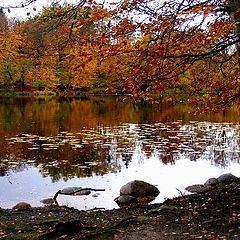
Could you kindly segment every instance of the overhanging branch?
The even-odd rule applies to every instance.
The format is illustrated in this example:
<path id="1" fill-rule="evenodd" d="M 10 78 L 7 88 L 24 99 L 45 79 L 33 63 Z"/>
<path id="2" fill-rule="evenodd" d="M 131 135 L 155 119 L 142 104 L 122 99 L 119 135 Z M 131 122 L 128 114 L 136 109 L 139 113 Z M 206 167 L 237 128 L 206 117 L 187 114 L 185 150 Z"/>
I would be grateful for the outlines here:
<path id="1" fill-rule="evenodd" d="M 240 43 L 240 39 L 236 39 L 235 41 L 230 42 L 223 45 L 219 46 L 215 49 L 214 48 L 206 52 L 194 54 L 190 53 L 183 54 L 177 55 L 168 55 L 164 57 L 171 59 L 170 58 L 174 59 L 185 58 L 197 58 L 201 57 L 202 58 L 217 54 L 218 53 L 235 44 Z"/>
<path id="2" fill-rule="evenodd" d="M 24 1 L 17 5 L 0 6 L 0 9 L 3 9 L 1 10 L 6 9 L 21 8 L 27 7 L 28 6 L 37 1 L 38 0 L 27 0 L 25 1 Z"/>

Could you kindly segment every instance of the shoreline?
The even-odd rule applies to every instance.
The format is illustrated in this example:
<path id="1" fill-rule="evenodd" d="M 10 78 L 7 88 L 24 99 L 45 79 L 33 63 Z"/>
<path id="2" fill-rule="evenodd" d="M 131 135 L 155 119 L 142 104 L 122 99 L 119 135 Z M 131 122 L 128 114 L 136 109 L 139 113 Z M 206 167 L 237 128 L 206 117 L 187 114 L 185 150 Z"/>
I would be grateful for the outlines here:
<path id="1" fill-rule="evenodd" d="M 144 206 L 132 207 L 101 211 L 97 210 L 80 211 L 72 208 L 62 207 L 48 207 L 32 208 L 21 210 L 0 209 L 0 239 L 119 239 L 150 239 L 154 240 L 161 239 L 166 239 L 170 240 L 177 239 L 223 239 L 232 239 L 236 240 L 240 239 L 240 183 L 234 183 L 221 186 L 204 193 L 182 196 L 167 200 L 160 204 L 152 204 Z"/>

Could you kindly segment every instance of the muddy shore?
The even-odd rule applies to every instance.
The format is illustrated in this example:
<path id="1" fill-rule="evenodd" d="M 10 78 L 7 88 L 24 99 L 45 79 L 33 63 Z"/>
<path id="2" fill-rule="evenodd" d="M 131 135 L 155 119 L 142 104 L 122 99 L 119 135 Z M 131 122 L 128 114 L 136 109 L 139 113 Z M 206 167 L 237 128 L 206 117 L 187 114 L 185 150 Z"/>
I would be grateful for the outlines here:
<path id="1" fill-rule="evenodd" d="M 103 211 L 99 210 L 79 211 L 72 208 L 54 206 L 39 208 L 32 208 L 25 210 L 0 209 L 0 239 L 95 239 L 125 239 L 129 240 L 138 239 L 166 239 L 170 240 L 175 239 L 206 239 L 213 240 L 217 239 L 228 240 L 240 240 L 240 183 L 233 183 L 224 186 L 220 186 L 215 189 L 205 193 L 183 196 L 167 200 L 161 204 L 151 204 L 146 206 L 117 209 Z"/>

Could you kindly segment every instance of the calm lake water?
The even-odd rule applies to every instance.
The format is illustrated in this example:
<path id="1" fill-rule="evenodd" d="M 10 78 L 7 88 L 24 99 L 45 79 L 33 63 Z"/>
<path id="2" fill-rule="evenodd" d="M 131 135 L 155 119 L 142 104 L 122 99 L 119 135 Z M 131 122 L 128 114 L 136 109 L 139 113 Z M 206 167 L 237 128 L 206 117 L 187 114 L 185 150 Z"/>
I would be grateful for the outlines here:
<path id="1" fill-rule="evenodd" d="M 53 197 L 58 190 L 69 187 L 105 188 L 104 192 L 93 193 L 87 196 L 67 196 L 59 195 L 58 199 L 59 205 L 65 205 L 81 209 L 102 208 L 109 209 L 117 207 L 113 199 L 119 195 L 120 187 L 131 180 L 143 180 L 155 185 L 160 189 L 160 195 L 153 202 L 159 202 L 186 192 L 184 188 L 190 184 L 203 183 L 210 177 L 217 177 L 221 174 L 231 172 L 240 178 L 240 112 L 236 109 L 219 114 L 193 115 L 189 107 L 181 105 L 177 106 L 152 106 L 138 104 L 113 97 L 93 97 L 85 99 L 63 100 L 56 99 L 46 100 L 16 99 L 0 99 L 0 208 L 10 208 L 18 202 L 23 201 L 29 202 L 32 206 L 42 206 L 41 199 Z"/>

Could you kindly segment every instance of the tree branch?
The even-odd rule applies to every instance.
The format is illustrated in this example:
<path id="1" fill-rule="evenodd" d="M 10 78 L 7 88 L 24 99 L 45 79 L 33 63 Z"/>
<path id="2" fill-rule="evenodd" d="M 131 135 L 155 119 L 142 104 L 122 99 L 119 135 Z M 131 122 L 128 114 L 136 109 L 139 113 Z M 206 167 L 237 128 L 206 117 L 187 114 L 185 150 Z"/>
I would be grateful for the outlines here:
<path id="1" fill-rule="evenodd" d="M 1 10 L 6 9 L 21 8 L 27 7 L 28 6 L 37 1 L 38 0 L 27 0 L 22 2 L 18 5 L 12 5 L 4 6 L 0 6 L 0 9 L 3 9 Z"/>
<path id="2" fill-rule="evenodd" d="M 196 58 L 201 57 L 201 58 L 217 54 L 218 53 L 235 44 L 240 42 L 240 39 L 237 39 L 233 41 L 223 45 L 218 46 L 215 50 L 213 47 L 213 49 L 206 52 L 194 54 L 189 53 L 177 55 L 167 55 L 166 58 L 169 58 L 176 59 L 188 57 L 192 58 Z"/>

